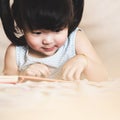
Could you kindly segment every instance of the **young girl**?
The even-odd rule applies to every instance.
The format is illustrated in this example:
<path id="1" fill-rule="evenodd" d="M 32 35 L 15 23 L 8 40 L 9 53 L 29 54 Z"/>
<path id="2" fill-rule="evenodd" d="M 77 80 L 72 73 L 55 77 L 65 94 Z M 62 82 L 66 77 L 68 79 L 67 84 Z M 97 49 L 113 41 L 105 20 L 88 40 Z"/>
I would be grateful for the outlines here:
<path id="1" fill-rule="evenodd" d="M 64 80 L 80 80 L 83 76 L 89 80 L 96 81 L 102 81 L 107 79 L 107 73 L 102 63 L 96 53 L 90 42 L 85 35 L 85 33 L 81 29 L 77 27 L 81 20 L 82 16 L 83 8 L 84 4 L 84 0 L 15 0 L 11 8 L 9 4 L 9 0 L 1 0 L 0 3 L 1 18 L 5 32 L 7 36 L 10 40 L 12 42 L 7 49 L 5 57 L 5 61 L 3 73 L 6 75 L 25 75 L 45 77 L 59 77 Z"/>

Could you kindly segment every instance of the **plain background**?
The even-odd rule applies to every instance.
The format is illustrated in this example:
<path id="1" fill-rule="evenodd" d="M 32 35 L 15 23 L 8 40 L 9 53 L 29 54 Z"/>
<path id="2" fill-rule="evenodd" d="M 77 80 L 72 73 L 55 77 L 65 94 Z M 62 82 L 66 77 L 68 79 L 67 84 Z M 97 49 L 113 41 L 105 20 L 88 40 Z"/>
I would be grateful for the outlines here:
<path id="1" fill-rule="evenodd" d="M 85 8 L 83 17 L 81 25 L 84 29 L 88 37 L 91 41 L 101 58 L 108 69 L 109 73 L 110 76 L 115 77 L 120 77 L 120 12 L 119 14 L 120 8 L 120 1 L 118 0 L 103 0 L 105 1 L 97 0 L 86 0 L 85 3 Z"/>
<path id="2" fill-rule="evenodd" d="M 86 33 L 89 39 L 92 43 L 96 50 L 99 55 L 107 68 L 109 73 L 109 76 L 117 78 L 120 77 L 120 13 L 119 15 L 120 7 L 120 1 L 118 0 L 103 0 L 105 1 L 97 0 L 85 0 L 85 6 L 82 20 L 80 24 L 80 26 Z M 7 47 L 10 43 L 8 39 L 6 37 L 3 31 L 1 23 L 0 24 L 0 73 L 2 73 L 3 66 L 4 60 L 4 54 Z"/>

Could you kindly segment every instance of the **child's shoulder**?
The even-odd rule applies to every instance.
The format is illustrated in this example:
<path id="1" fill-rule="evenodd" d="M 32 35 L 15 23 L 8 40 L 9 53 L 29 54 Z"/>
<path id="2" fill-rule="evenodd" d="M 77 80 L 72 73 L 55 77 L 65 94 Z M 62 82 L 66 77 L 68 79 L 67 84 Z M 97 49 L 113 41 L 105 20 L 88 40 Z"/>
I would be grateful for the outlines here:
<path id="1" fill-rule="evenodd" d="M 9 52 L 14 51 L 16 46 L 13 44 L 9 44 L 7 48 L 7 52 Z"/>
<path id="2" fill-rule="evenodd" d="M 79 27 L 78 27 L 72 32 L 76 34 L 76 36 L 78 36 L 83 37 L 81 36 L 85 35 L 85 33 L 83 29 Z"/>
<path id="3" fill-rule="evenodd" d="M 12 51 L 17 49 L 15 48 L 24 48 L 24 46 L 17 46 L 11 43 L 11 44 L 8 45 L 7 50 L 8 51 Z"/>
<path id="4" fill-rule="evenodd" d="M 83 30 L 81 28 L 77 27 L 74 31 L 71 32 L 70 37 L 73 38 L 77 38 L 75 37 L 80 35 L 81 36 L 80 34 L 83 34 Z"/>
<path id="5" fill-rule="evenodd" d="M 11 43 L 10 46 L 9 44 L 6 50 L 6 54 L 12 54 L 17 52 L 18 53 L 23 51 L 27 51 L 28 48 L 25 46 L 17 46 Z"/>
<path id="6" fill-rule="evenodd" d="M 77 30 L 76 34 L 76 38 L 79 39 L 84 40 L 82 39 L 87 39 L 87 37 L 83 29 L 79 27 L 75 30 Z"/>
<path id="7" fill-rule="evenodd" d="M 15 45 L 11 44 L 7 47 L 6 51 L 5 56 L 6 59 L 11 61 L 11 59 L 14 58 L 15 58 Z M 8 58 L 12 58 L 10 59 Z"/>
<path id="8" fill-rule="evenodd" d="M 90 48 L 91 50 L 92 46 L 90 42 L 83 29 L 82 30 L 81 28 L 77 30 L 75 42 L 76 42 L 76 47 L 77 53 L 81 53 L 82 50 L 82 52 L 87 50 L 88 52 Z"/>

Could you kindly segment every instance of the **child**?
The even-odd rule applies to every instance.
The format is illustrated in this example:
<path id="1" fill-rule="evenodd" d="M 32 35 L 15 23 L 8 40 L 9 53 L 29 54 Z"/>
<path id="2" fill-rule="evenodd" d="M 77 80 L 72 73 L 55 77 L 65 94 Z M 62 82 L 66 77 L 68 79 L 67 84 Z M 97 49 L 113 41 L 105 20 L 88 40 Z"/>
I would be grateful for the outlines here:
<path id="1" fill-rule="evenodd" d="M 80 80 L 83 76 L 89 80 L 96 81 L 102 81 L 107 79 L 107 73 L 102 63 L 96 53 L 90 42 L 85 35 L 85 33 L 81 29 L 77 27 L 81 20 L 83 10 L 84 0 L 15 0 L 11 8 L 9 4 L 9 0 L 0 0 L 1 18 L 5 32 L 7 36 L 10 40 L 12 42 L 7 49 L 5 57 L 5 61 L 3 73 L 6 75 L 25 75 L 45 77 L 56 76 L 55 74 L 61 73 L 60 77 L 64 80 Z"/>

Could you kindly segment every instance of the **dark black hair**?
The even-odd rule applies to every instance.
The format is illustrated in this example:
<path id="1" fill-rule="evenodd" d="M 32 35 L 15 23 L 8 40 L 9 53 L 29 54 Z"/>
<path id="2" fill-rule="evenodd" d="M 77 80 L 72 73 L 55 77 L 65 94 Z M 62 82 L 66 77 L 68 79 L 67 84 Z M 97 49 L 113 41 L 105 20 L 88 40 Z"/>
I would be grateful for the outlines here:
<path id="1" fill-rule="evenodd" d="M 25 40 L 24 35 L 18 37 L 19 33 L 19 31 L 23 31 L 27 29 L 33 31 L 31 30 L 44 29 L 55 31 L 58 31 L 66 27 L 68 27 L 68 32 L 69 34 L 77 27 L 81 20 L 83 11 L 84 4 L 84 0 L 14 0 L 14 1 L 11 8 L 10 4 L 10 0 L 0 0 L 0 13 L 3 26 L 5 32 L 7 36 L 13 44 L 18 45 L 24 45 L 26 44 Z"/>

